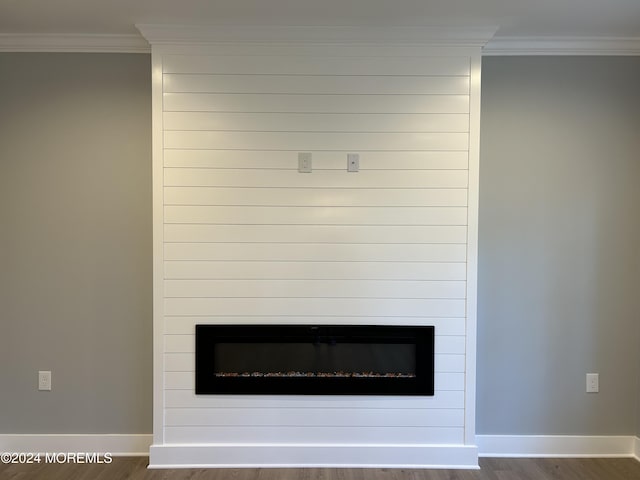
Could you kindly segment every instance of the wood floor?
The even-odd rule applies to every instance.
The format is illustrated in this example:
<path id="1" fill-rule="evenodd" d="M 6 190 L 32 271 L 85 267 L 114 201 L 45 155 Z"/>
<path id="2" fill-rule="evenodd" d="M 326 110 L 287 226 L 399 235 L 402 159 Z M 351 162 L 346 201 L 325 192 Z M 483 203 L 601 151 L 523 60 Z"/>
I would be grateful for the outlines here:
<path id="1" fill-rule="evenodd" d="M 106 465 L 0 465 L 0 480 L 209 480 L 640 480 L 640 462 L 630 458 L 606 459 L 507 459 L 485 458 L 480 459 L 481 470 L 422 470 L 400 469 L 193 469 L 147 470 L 148 457 L 113 458 L 113 463 Z"/>

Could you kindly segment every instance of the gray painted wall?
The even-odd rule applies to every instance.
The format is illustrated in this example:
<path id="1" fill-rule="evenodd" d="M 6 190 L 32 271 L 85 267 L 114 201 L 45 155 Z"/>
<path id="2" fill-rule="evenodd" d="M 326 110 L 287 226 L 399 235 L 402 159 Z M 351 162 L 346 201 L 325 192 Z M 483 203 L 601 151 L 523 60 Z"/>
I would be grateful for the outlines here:
<path id="1" fill-rule="evenodd" d="M 583 58 L 490 57 L 483 60 L 480 195 L 478 370 L 477 431 L 483 434 L 633 434 L 637 433 L 639 342 L 638 282 L 640 269 L 640 58 L 619 57 Z M 600 394 L 585 394 L 585 373 L 600 373 Z"/>
<path id="2" fill-rule="evenodd" d="M 152 376 L 151 341 L 152 336 L 151 247 L 151 105 L 150 60 L 148 55 L 0 54 L 0 303 L 1 307 L 0 362 L 0 433 L 147 433 L 151 432 Z M 37 392 L 37 370 L 52 370 L 52 392 Z"/>
<path id="3" fill-rule="evenodd" d="M 484 58 L 481 166 L 477 433 L 488 434 L 640 434 L 640 352 L 640 319 L 636 303 L 640 273 L 640 187 L 640 125 L 640 58 Z M 149 433 L 151 429 L 151 294 L 150 57 L 143 55 L 0 54 L 0 316 L 0 433 Z M 36 392 L 36 373 L 40 368 L 53 370 L 53 392 Z M 594 371 L 601 374 L 601 394 L 584 394 L 585 373 Z"/>

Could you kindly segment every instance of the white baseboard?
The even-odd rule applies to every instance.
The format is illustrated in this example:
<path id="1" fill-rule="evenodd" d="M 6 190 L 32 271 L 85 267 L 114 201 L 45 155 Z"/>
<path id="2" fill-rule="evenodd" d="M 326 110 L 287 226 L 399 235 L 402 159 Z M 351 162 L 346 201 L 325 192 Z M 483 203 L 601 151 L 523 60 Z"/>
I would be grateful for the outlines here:
<path id="1" fill-rule="evenodd" d="M 52 453 L 65 452 L 110 453 L 114 456 L 145 456 L 149 454 L 149 448 L 152 442 L 152 434 L 134 434 L 130 435 L 112 434 L 24 434 L 14 435 L 0 434 L 0 452 Z"/>
<path id="2" fill-rule="evenodd" d="M 536 435 L 530 436 L 508 435 L 475 435 L 481 457 L 623 457 L 638 456 L 638 448 L 640 441 L 637 437 L 627 436 L 550 436 Z"/>
<path id="3" fill-rule="evenodd" d="M 384 468 L 455 468 L 478 469 L 477 448 L 473 446 L 391 445 L 251 445 L 231 445 L 225 444 L 189 445 L 166 444 L 151 446 L 149 468 L 234 468 L 291 467 Z"/>
<path id="4" fill-rule="evenodd" d="M 26 434 L 14 435 L 0 434 L 0 452 L 85 452 L 110 453 L 115 456 L 142 456 L 151 455 L 150 468 L 206 466 L 220 467 L 307 466 L 381 467 L 444 468 L 477 468 L 477 456 L 484 457 L 634 457 L 640 461 L 640 437 L 626 436 L 530 436 L 508 435 L 476 435 L 477 447 L 461 446 L 353 446 L 223 445 L 152 445 L 152 434 L 121 435 L 117 434 Z"/>

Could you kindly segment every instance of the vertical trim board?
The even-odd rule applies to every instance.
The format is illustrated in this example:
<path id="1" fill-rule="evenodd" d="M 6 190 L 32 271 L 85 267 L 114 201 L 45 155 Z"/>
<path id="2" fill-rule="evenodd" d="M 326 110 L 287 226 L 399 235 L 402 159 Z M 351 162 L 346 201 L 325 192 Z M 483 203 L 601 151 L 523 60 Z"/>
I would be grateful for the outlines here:
<path id="1" fill-rule="evenodd" d="M 164 440 L 164 325 L 164 218 L 164 176 L 162 98 L 163 86 L 162 68 L 163 62 L 162 55 L 154 51 L 152 55 L 152 147 L 153 157 L 152 161 L 153 221 L 153 441 L 157 444 L 163 444 Z"/>
<path id="2" fill-rule="evenodd" d="M 480 126 L 481 72 L 481 59 L 479 54 L 470 58 L 471 79 L 470 83 L 469 152 L 467 227 L 467 272 L 466 276 L 467 284 L 466 309 L 466 376 L 465 395 L 466 399 L 465 408 L 466 417 L 465 426 L 465 443 L 475 445 L 476 372 L 477 304 L 478 235 L 479 189 Z"/>

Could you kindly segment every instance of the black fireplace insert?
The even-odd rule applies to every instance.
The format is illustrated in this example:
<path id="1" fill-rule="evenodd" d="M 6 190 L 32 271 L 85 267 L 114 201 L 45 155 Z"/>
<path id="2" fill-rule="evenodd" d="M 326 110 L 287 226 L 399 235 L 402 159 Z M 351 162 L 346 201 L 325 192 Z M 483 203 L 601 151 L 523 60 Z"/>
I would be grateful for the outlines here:
<path id="1" fill-rule="evenodd" d="M 434 326 L 306 325 L 196 325 L 196 394 L 283 394 L 338 395 L 434 395 Z"/>

